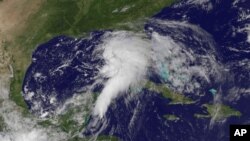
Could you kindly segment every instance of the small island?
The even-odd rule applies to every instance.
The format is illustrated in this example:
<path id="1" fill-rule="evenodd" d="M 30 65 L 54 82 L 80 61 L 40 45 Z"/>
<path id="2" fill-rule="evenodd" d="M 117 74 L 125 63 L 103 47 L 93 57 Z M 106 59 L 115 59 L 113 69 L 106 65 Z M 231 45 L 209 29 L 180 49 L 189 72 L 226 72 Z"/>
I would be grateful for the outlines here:
<path id="1" fill-rule="evenodd" d="M 168 115 L 169 114 L 165 115 L 164 114 L 164 118 L 170 121 L 177 121 L 181 119 L 178 117 L 178 116 L 170 114 Z"/>

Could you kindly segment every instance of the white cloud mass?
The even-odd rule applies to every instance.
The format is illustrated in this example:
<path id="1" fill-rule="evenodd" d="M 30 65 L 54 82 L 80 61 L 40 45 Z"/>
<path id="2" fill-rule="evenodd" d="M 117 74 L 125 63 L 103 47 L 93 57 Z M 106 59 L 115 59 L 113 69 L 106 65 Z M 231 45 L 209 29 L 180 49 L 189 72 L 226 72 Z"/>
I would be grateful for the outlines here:
<path id="1" fill-rule="evenodd" d="M 94 115 L 98 115 L 101 119 L 107 110 L 112 100 L 118 96 L 121 93 L 125 91 L 130 87 L 139 83 L 143 79 L 146 74 L 147 68 L 149 64 L 150 48 L 149 42 L 145 39 L 143 39 L 142 35 L 124 31 L 118 31 L 120 32 L 109 33 L 105 39 L 104 44 L 101 45 L 104 50 L 103 56 L 106 63 L 100 71 L 101 75 L 109 79 L 108 80 L 105 85 L 105 86 L 97 100 L 94 110 Z"/>
<path id="2" fill-rule="evenodd" d="M 179 30 L 174 30 L 176 35 L 176 39 L 169 35 L 162 35 L 152 30 L 151 38 L 146 38 L 144 34 L 139 34 L 131 32 L 119 31 L 106 33 L 104 39 L 104 43 L 100 45 L 103 51 L 103 57 L 105 61 L 105 65 L 100 70 L 100 75 L 108 80 L 104 83 L 104 87 L 96 102 L 93 113 L 93 115 L 103 118 L 107 110 L 113 99 L 117 98 L 120 94 L 124 94 L 127 90 L 146 79 L 146 74 L 149 74 L 149 68 L 152 68 L 156 73 L 165 78 L 163 81 L 167 82 L 170 88 L 181 93 L 188 92 L 195 92 L 197 95 L 202 85 L 201 83 L 210 83 L 210 78 L 215 75 L 219 78 L 219 68 L 213 52 L 213 41 L 207 33 L 198 27 L 187 23 L 177 22 L 170 22 L 155 21 L 156 26 L 158 23 L 160 27 L 168 27 L 169 30 L 177 28 Z M 182 34 L 183 30 L 192 30 L 194 34 L 193 40 L 207 45 L 205 48 L 202 44 L 198 45 L 199 49 L 205 52 L 204 54 L 199 54 L 196 50 L 179 41 L 185 40 L 188 37 Z M 196 78 L 204 80 L 199 82 Z"/>

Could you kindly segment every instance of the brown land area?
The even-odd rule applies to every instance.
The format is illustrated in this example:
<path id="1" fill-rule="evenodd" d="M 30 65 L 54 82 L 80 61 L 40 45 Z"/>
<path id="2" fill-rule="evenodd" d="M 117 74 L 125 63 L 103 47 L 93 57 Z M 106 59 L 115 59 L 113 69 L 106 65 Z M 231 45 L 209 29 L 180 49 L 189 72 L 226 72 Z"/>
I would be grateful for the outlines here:
<path id="1" fill-rule="evenodd" d="M 10 72 L 10 66 L 12 59 L 11 60 L 12 52 L 15 51 L 20 51 L 21 54 L 21 50 L 15 49 L 9 45 L 14 45 L 13 42 L 15 41 L 15 37 L 16 37 L 22 33 L 22 31 L 26 26 L 27 21 L 29 17 L 30 16 L 38 10 L 42 2 L 42 0 L 0 0 L 0 75 L 3 75 Z"/>

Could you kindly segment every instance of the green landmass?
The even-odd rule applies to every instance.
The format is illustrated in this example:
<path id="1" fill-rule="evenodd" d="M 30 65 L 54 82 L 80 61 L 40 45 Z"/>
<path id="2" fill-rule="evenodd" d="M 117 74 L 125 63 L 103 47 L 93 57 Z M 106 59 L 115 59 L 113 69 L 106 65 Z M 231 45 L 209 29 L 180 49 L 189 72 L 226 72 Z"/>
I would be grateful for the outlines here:
<path id="1" fill-rule="evenodd" d="M 55 125 L 51 122 L 51 121 L 47 119 L 48 120 L 43 120 L 38 122 L 38 125 L 40 125 L 44 127 L 47 127 Z"/>
<path id="2" fill-rule="evenodd" d="M 57 119 L 58 120 L 48 119 L 40 121 L 38 121 L 38 125 L 40 125 L 44 127 L 58 127 L 64 132 L 72 134 L 78 131 L 80 127 L 77 122 L 78 121 L 73 120 L 72 112 L 70 109 L 70 111 L 64 114 L 60 115 L 59 116 Z"/>
<path id="3" fill-rule="evenodd" d="M 44 127 L 56 127 L 60 129 L 64 132 L 69 133 L 71 136 L 82 131 L 83 128 L 87 125 L 86 122 L 88 121 L 89 115 L 82 114 L 84 113 L 77 110 L 75 111 L 71 109 L 66 112 L 66 113 L 60 115 L 55 119 L 57 120 L 51 119 L 49 119 L 38 122 L 38 125 L 40 125 Z M 75 114 L 76 115 L 80 115 L 83 117 L 81 118 L 86 120 L 82 120 L 81 121 L 80 123 L 79 121 L 74 119 Z"/>
<path id="4" fill-rule="evenodd" d="M 177 121 L 181 119 L 177 116 L 175 115 L 164 115 L 164 118 L 170 121 Z"/>
<path id="5" fill-rule="evenodd" d="M 6 127 L 6 125 L 3 117 L 0 115 L 0 132 L 4 131 L 4 130 Z"/>
<path id="6" fill-rule="evenodd" d="M 39 121 L 39 125 L 41 125 L 45 127 L 51 126 L 55 127 L 59 127 L 62 131 L 71 134 L 69 135 L 73 135 L 82 131 L 83 128 L 86 127 L 89 117 L 88 113 L 89 109 L 85 109 L 84 106 L 82 110 L 80 107 L 75 107 L 71 109 L 68 109 L 66 113 L 62 114 L 55 118 L 57 119 L 57 120 L 53 122 L 51 120 L 47 120 L 40 122 Z M 78 120 L 74 118 L 76 116 L 82 116 Z"/>
<path id="7" fill-rule="evenodd" d="M 21 90 L 22 82 L 27 68 L 31 61 L 31 54 L 38 45 L 58 35 L 67 35 L 75 37 L 84 36 L 90 31 L 104 29 L 110 29 L 114 30 L 118 29 L 135 30 L 142 29 L 143 25 L 137 25 L 138 22 L 143 22 L 147 17 L 151 16 L 159 11 L 164 7 L 168 6 L 174 2 L 174 0 L 100 0 L 45 0 L 36 13 L 31 16 L 27 21 L 26 28 L 15 40 L 15 42 L 10 43 L 8 51 L 12 53 L 14 76 L 11 83 L 10 99 L 11 99 L 18 105 L 26 109 L 28 109 L 22 97 Z"/>
<path id="8" fill-rule="evenodd" d="M 116 137 L 114 136 L 110 136 L 100 135 L 102 136 L 98 136 L 97 141 L 118 141 L 120 140 Z"/>
<path id="9" fill-rule="evenodd" d="M 194 116 L 197 118 L 214 118 L 216 120 L 221 120 L 232 116 L 239 117 L 241 116 L 241 112 L 236 110 L 237 109 L 234 109 L 229 106 L 221 104 L 204 104 L 203 107 L 205 107 L 208 113 L 207 115 L 201 114 L 195 114 Z"/>
<path id="10" fill-rule="evenodd" d="M 58 119 L 59 119 L 59 126 L 62 130 L 63 131 L 68 133 L 72 133 L 73 134 L 78 131 L 81 125 L 77 124 L 79 123 L 73 119 L 74 111 L 72 110 L 68 110 L 66 114 L 60 115 Z"/>
<path id="11" fill-rule="evenodd" d="M 171 100 L 170 104 L 191 104 L 195 102 L 193 100 L 189 98 L 184 95 L 177 93 L 176 93 L 172 91 L 163 84 L 156 84 L 152 82 L 148 81 L 145 86 L 145 88 L 147 88 L 149 90 L 157 92 L 161 94 L 166 98 Z"/>
<path id="12" fill-rule="evenodd" d="M 91 108 L 90 109 L 92 102 L 93 104 L 99 94 L 97 93 L 93 93 L 89 99 L 87 103 L 75 106 L 73 105 L 67 107 L 66 112 L 49 119 L 43 120 L 38 122 L 38 124 L 44 127 L 56 127 L 60 129 L 64 132 L 69 133 L 69 135 L 73 136 L 76 134 L 81 132 L 87 125 L 89 121 L 90 117 L 90 112 L 89 112 Z M 78 118 L 75 118 L 76 117 Z"/>

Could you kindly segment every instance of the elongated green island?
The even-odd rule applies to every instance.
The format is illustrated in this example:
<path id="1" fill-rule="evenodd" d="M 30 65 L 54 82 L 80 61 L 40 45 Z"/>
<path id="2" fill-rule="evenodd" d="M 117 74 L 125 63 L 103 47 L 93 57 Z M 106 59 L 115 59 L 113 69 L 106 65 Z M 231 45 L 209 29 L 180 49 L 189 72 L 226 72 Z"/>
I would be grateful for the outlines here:
<path id="1" fill-rule="evenodd" d="M 190 98 L 186 97 L 185 95 L 174 92 L 169 89 L 166 85 L 162 84 L 156 84 L 152 82 L 148 81 L 145 86 L 148 90 L 154 91 L 159 93 L 166 98 L 171 100 L 170 104 L 192 104 L 196 101 L 194 101 Z"/>

